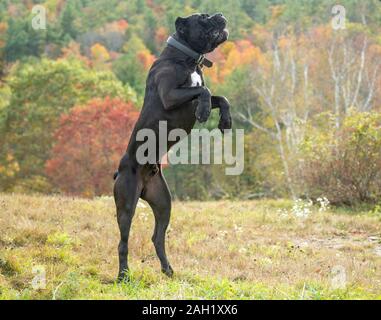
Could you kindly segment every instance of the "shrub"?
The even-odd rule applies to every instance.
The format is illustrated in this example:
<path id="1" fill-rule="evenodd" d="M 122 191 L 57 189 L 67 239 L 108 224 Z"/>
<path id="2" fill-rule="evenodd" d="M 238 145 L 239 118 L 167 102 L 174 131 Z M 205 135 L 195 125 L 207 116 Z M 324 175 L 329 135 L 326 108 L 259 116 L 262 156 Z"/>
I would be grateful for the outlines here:
<path id="1" fill-rule="evenodd" d="M 296 181 L 299 181 L 299 192 L 305 196 L 315 199 L 321 196 L 326 196 L 331 203 L 351 205 L 360 202 L 374 202 L 381 194 L 381 114 L 350 112 L 339 129 L 329 124 L 324 131 L 315 129 L 311 126 L 300 148 L 301 156 L 298 165 L 294 167 L 294 173 L 297 177 Z M 324 119 L 326 124 L 331 123 L 331 115 Z"/>

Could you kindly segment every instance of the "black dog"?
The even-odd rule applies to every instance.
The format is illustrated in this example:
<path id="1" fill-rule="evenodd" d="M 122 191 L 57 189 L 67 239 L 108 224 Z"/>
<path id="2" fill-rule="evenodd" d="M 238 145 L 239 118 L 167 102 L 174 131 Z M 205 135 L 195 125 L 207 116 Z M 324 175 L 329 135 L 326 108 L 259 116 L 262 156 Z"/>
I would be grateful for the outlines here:
<path id="1" fill-rule="evenodd" d="M 218 108 L 220 112 L 219 128 L 222 130 L 231 128 L 230 106 L 228 101 L 225 97 L 212 96 L 209 89 L 205 87 L 201 69 L 203 65 L 211 67 L 212 63 L 203 56 L 212 51 L 228 39 L 228 33 L 226 29 L 227 21 L 222 14 L 216 14 L 212 16 L 205 14 L 195 14 L 185 18 L 177 18 L 176 23 L 176 32 L 168 41 L 168 45 L 150 70 L 147 81 L 144 104 L 139 118 L 134 129 L 126 152 L 121 161 L 117 172 L 115 176 L 114 195 L 117 211 L 117 218 L 121 236 L 119 247 L 119 280 L 126 279 L 128 268 L 127 260 L 129 231 L 138 199 L 141 198 L 147 201 L 153 210 L 155 218 L 155 226 L 152 240 L 161 263 L 162 270 L 166 275 L 171 276 L 173 272 L 165 252 L 165 234 L 170 220 L 171 204 L 171 196 L 162 173 L 160 161 L 163 155 L 157 150 L 155 161 L 145 164 L 140 164 L 137 159 L 136 154 L 138 148 L 143 142 L 137 141 L 136 136 L 139 130 L 148 128 L 153 130 L 158 138 L 159 121 L 167 121 L 168 131 L 177 128 L 183 129 L 189 134 L 196 121 L 205 122 L 208 118 L 212 108 Z M 168 141 L 168 150 L 177 142 Z"/>

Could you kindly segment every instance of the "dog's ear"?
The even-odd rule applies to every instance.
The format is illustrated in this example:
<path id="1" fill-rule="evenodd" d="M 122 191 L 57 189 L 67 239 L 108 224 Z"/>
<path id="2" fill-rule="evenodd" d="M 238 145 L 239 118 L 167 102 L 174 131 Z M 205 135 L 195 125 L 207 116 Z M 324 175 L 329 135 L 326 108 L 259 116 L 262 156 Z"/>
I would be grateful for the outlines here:
<path id="1" fill-rule="evenodd" d="M 187 28 L 187 20 L 186 18 L 178 17 L 176 20 L 175 24 L 176 30 L 180 35 L 184 34 Z"/>

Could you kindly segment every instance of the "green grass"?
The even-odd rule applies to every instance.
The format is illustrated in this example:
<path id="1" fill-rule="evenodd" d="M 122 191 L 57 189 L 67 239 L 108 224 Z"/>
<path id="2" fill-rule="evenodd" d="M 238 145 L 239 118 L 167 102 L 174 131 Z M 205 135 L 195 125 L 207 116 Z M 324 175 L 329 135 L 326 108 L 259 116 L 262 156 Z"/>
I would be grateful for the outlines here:
<path id="1" fill-rule="evenodd" d="M 200 203 L 175 203 L 167 239 L 168 255 L 176 274 L 171 280 L 160 273 L 160 266 L 150 239 L 153 226 L 153 217 L 149 208 L 139 208 L 134 220 L 130 240 L 130 258 L 131 278 L 128 283 L 116 284 L 118 231 L 112 199 L 107 197 L 91 200 L 63 197 L 12 195 L 1 194 L 0 199 L 0 299 L 381 299 L 381 257 L 378 250 L 381 246 L 381 220 L 379 215 L 362 210 L 345 213 L 343 209 L 318 212 L 318 208 L 313 208 L 308 218 L 299 218 L 291 213 L 293 202 L 286 200 L 269 200 L 238 202 L 224 201 Z M 32 286 L 32 280 L 36 275 L 33 271 L 36 266 L 43 267 L 46 273 L 46 288 L 35 290 Z M 334 273 L 336 266 L 345 271 L 345 285 L 337 287 L 334 280 L 338 278 Z"/>

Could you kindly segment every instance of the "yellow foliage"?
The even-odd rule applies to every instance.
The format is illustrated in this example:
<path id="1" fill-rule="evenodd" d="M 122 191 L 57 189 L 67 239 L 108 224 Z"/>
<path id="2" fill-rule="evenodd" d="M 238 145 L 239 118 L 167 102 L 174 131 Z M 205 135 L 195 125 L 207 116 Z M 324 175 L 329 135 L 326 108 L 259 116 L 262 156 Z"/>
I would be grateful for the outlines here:
<path id="1" fill-rule="evenodd" d="M 99 62 L 105 62 L 110 59 L 110 56 L 107 49 L 105 47 L 98 43 L 95 43 L 91 48 L 91 55 L 93 58 L 95 60 Z"/>
<path id="2" fill-rule="evenodd" d="M 141 39 L 137 36 L 134 33 L 128 41 L 123 47 L 123 51 L 128 54 L 129 50 L 133 50 L 134 52 L 138 52 L 147 49 L 142 39 Z"/>
<path id="3" fill-rule="evenodd" d="M 195 9 L 188 5 L 187 4 L 184 8 L 183 12 L 183 16 L 188 16 L 194 13 L 195 11 Z"/>
<path id="4" fill-rule="evenodd" d="M 235 48 L 235 43 L 231 41 L 228 41 L 222 45 L 220 51 L 221 49 L 221 51 L 225 57 L 228 56 L 228 55 L 231 51 L 232 50 Z"/>
<path id="5" fill-rule="evenodd" d="M 220 68 L 216 65 L 214 65 L 213 68 L 209 68 L 204 70 L 204 72 L 205 76 L 209 78 L 213 83 L 219 83 L 219 70 Z"/>
<path id="6" fill-rule="evenodd" d="M 281 5 L 276 5 L 271 8 L 271 18 L 274 19 L 278 19 L 283 13 L 285 9 L 285 6 Z"/>
<path id="7" fill-rule="evenodd" d="M 290 39 L 284 36 L 283 36 L 279 39 L 278 44 L 278 45 L 280 49 L 284 49 L 288 47 L 292 44 Z"/>
<path id="8" fill-rule="evenodd" d="M 13 177 L 16 173 L 20 171 L 20 168 L 18 163 L 14 158 L 12 154 L 8 153 L 5 158 L 5 164 L 1 165 L 0 166 L 0 175 L 5 176 L 3 177 L 9 178 Z"/>

